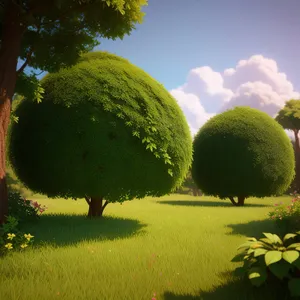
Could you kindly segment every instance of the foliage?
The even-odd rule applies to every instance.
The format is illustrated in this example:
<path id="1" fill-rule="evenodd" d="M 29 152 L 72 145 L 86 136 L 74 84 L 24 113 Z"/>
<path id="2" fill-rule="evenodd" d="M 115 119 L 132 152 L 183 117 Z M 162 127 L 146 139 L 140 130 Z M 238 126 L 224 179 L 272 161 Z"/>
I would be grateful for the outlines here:
<path id="1" fill-rule="evenodd" d="M 297 234 L 289 233 L 284 236 L 283 241 L 277 234 L 263 233 L 265 237 L 258 240 L 255 238 L 248 238 L 248 241 L 240 246 L 237 250 L 242 250 L 231 260 L 234 262 L 244 261 L 243 267 L 237 268 L 237 274 L 242 274 L 247 275 L 251 282 L 255 286 L 260 286 L 274 276 L 280 280 L 288 280 L 288 286 L 292 296 L 300 296 L 300 243 L 295 243 L 294 238 L 300 235 L 300 231 Z"/>
<path id="2" fill-rule="evenodd" d="M 288 206 L 284 205 L 281 201 L 278 205 L 277 202 L 273 211 L 269 213 L 269 215 L 270 219 L 275 221 L 279 227 L 283 229 L 287 232 L 289 231 L 300 230 L 300 197 L 295 194 L 291 202 Z"/>
<path id="3" fill-rule="evenodd" d="M 16 218 L 17 219 L 21 222 L 32 221 L 36 220 L 39 216 L 41 214 L 47 209 L 45 206 L 43 206 L 36 201 L 28 200 L 21 196 L 19 192 L 13 191 L 9 191 L 8 193 L 9 209 L 9 215 Z"/>
<path id="4" fill-rule="evenodd" d="M 294 155 L 292 146 L 289 139 L 280 125 L 265 113 L 258 110 L 247 107 L 237 107 L 218 115 L 209 120 L 199 131 L 194 140 L 194 157 L 192 169 L 192 174 L 195 181 L 198 186 L 205 194 L 217 196 L 223 198 L 239 196 L 248 197 L 252 196 L 259 197 L 263 197 L 269 195 L 280 195 L 288 188 L 294 176 Z"/>
<path id="5" fill-rule="evenodd" d="M 9 251 L 14 250 L 22 250 L 28 247 L 28 246 L 32 244 L 34 235 L 33 237 L 29 232 L 28 234 L 21 232 L 19 228 L 19 224 L 18 219 L 12 216 L 8 216 L 7 218 L 7 222 L 0 227 L 0 255 L 4 255 L 8 253 Z"/>
<path id="6" fill-rule="evenodd" d="M 189 170 L 184 181 L 180 187 L 175 191 L 176 193 L 185 194 L 189 194 L 195 196 L 199 196 L 201 195 L 201 191 L 199 190 L 192 177 L 191 170 Z"/>
<path id="7" fill-rule="evenodd" d="M 300 130 L 300 101 L 298 100 L 291 100 L 287 101 L 283 109 L 281 109 L 276 117 L 276 121 L 277 121 L 286 129 L 292 130 L 297 129 L 295 130 Z"/>
<path id="8" fill-rule="evenodd" d="M 184 116 L 173 97 L 162 86 L 142 70 L 131 64 L 127 60 L 105 52 L 96 52 L 84 55 L 77 65 L 46 76 L 42 81 L 42 85 L 45 90 L 44 99 L 40 104 L 24 99 L 17 108 L 18 123 L 12 123 L 10 134 L 9 156 L 15 172 L 22 182 L 33 191 L 47 194 L 52 197 L 63 197 L 82 198 L 86 196 L 102 196 L 111 202 L 144 197 L 148 195 L 161 196 L 180 186 L 191 164 L 192 152 L 192 142 L 190 132 Z"/>
<path id="9" fill-rule="evenodd" d="M 37 91 L 39 83 L 36 72 L 24 73 L 24 67 L 28 66 L 34 69 L 52 72 L 56 71 L 62 67 L 73 65 L 77 60 L 81 54 L 89 51 L 99 44 L 99 38 L 112 38 L 110 39 L 122 38 L 133 30 L 137 24 L 142 22 L 144 14 L 141 8 L 147 4 L 147 0 L 56 0 L 58 1 L 46 0 L 41 1 L 33 0 L 21 0 L 19 1 L 2 1 L 2 5 L 0 5 L 0 28 L 4 29 L 5 23 L 5 17 L 11 9 L 18 11 L 19 22 L 24 32 L 22 38 L 21 51 L 19 57 L 24 63 L 19 73 L 16 89 L 17 93 L 24 95 L 33 101 L 33 96 Z M 11 28 L 5 28 L 9 32 Z M 3 37 L 0 36 L 0 44 Z"/>

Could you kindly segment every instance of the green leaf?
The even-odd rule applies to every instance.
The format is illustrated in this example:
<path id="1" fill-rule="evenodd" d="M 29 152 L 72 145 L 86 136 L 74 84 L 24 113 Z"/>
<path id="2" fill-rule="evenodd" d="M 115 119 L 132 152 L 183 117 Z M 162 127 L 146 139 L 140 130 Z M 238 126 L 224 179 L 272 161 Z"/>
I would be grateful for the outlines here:
<path id="1" fill-rule="evenodd" d="M 156 158 L 160 158 L 160 157 L 159 153 L 155 152 L 154 154 Z"/>
<path id="2" fill-rule="evenodd" d="M 290 245 L 286 248 L 289 249 L 295 249 L 293 248 L 297 249 L 295 248 L 300 247 L 300 243 L 294 243 Z"/>
<path id="3" fill-rule="evenodd" d="M 283 241 L 287 241 L 287 240 L 295 237 L 298 235 L 291 233 L 289 233 L 284 236 Z"/>
<path id="4" fill-rule="evenodd" d="M 280 251 L 268 251 L 265 255 L 265 262 L 268 267 L 269 265 L 277 262 L 281 260 L 282 258 L 282 252 Z"/>
<path id="5" fill-rule="evenodd" d="M 247 240 L 252 242 L 256 242 L 258 240 L 256 238 L 252 237 L 248 237 Z"/>
<path id="6" fill-rule="evenodd" d="M 269 233 L 263 233 L 272 243 L 273 244 L 278 244 L 282 245 L 283 244 L 281 239 L 280 239 L 278 235 Z"/>
<path id="7" fill-rule="evenodd" d="M 291 264 L 299 258 L 299 252 L 294 250 L 289 250 L 291 251 L 285 251 L 282 256 L 284 260 Z"/>
<path id="8" fill-rule="evenodd" d="M 258 257 L 259 256 L 264 255 L 269 251 L 267 249 L 259 248 L 257 249 L 255 249 L 254 252 L 254 257 Z"/>
<path id="9" fill-rule="evenodd" d="M 252 242 L 248 242 L 250 241 L 246 242 L 239 246 L 237 249 L 238 250 L 245 248 L 245 250 L 250 248 L 250 247 L 252 244 Z"/>
<path id="10" fill-rule="evenodd" d="M 173 177 L 173 173 L 172 169 L 168 169 L 168 174 L 172 177 Z"/>
<path id="11" fill-rule="evenodd" d="M 133 133 L 133 136 L 140 137 L 140 135 L 138 131 L 133 131 L 132 135 Z"/>
<path id="12" fill-rule="evenodd" d="M 264 246 L 262 243 L 258 242 L 254 242 L 251 246 L 252 249 L 263 248 Z"/>
<path id="13" fill-rule="evenodd" d="M 13 114 L 11 114 L 11 118 L 13 122 L 18 123 L 19 119 L 19 117 L 18 117 Z"/>
<path id="14" fill-rule="evenodd" d="M 261 267 L 254 267 L 252 268 L 251 268 L 248 274 L 248 277 L 253 285 L 258 287 L 260 286 L 266 281 L 267 277 L 266 269 Z"/>
<path id="15" fill-rule="evenodd" d="M 247 252 L 248 255 L 252 253 L 254 253 L 255 250 L 250 248 L 249 248 Z"/>
<path id="16" fill-rule="evenodd" d="M 296 297 L 300 296 L 300 278 L 294 278 L 290 280 L 289 281 L 288 286 L 292 297 Z"/>
<path id="17" fill-rule="evenodd" d="M 270 271 L 277 277 L 280 279 L 284 279 L 282 278 L 287 277 L 292 266 L 283 260 L 278 263 L 272 264 L 269 267 Z"/>
<path id="18" fill-rule="evenodd" d="M 144 137 L 146 138 L 143 138 L 142 143 L 147 143 L 145 142 L 149 143 L 150 141 L 148 137 Z"/>

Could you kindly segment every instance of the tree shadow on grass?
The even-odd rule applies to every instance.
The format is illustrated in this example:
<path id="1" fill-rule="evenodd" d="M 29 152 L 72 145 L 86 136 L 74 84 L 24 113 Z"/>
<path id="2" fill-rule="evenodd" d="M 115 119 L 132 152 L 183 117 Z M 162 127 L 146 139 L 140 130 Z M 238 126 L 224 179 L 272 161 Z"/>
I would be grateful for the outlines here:
<path id="1" fill-rule="evenodd" d="M 229 280 L 225 283 L 215 287 L 208 291 L 200 290 L 195 297 L 195 295 L 184 294 L 180 295 L 170 292 L 165 292 L 163 299 L 166 300 L 222 300 L 220 299 L 229 300 L 281 300 L 290 299 L 287 294 L 287 290 L 282 288 L 280 285 L 276 284 L 265 286 L 258 288 L 252 286 L 249 280 L 245 279 L 235 278 L 231 275 Z M 230 273 L 221 273 L 220 276 L 229 276 Z"/>
<path id="2" fill-rule="evenodd" d="M 55 246 L 64 246 L 77 244 L 83 241 L 96 240 L 100 241 L 105 240 L 111 240 L 136 236 L 144 233 L 143 228 L 147 225 L 133 219 L 128 219 L 110 216 L 106 216 L 98 219 L 89 219 L 83 215 L 48 214 L 40 217 L 38 221 L 34 223 L 24 225 L 23 231 L 29 232 L 35 236 L 35 244 L 36 246 L 48 244 Z"/>
<path id="3" fill-rule="evenodd" d="M 280 235 L 284 234 L 284 229 L 280 228 L 276 226 L 275 222 L 269 219 L 264 219 L 266 220 L 260 220 L 237 224 L 229 224 L 225 226 L 228 227 L 232 229 L 232 230 L 229 234 L 244 235 L 248 237 L 256 237 L 258 238 L 263 237 L 262 232 L 273 233 L 279 234 Z"/>
<path id="4" fill-rule="evenodd" d="M 184 200 L 165 200 L 163 201 L 157 201 L 157 203 L 178 206 L 189 206 L 218 207 L 233 207 L 237 208 L 242 209 L 243 207 L 234 207 L 230 201 L 227 202 L 226 200 L 222 201 L 204 200 L 188 200 L 190 201 Z M 271 205 L 259 204 L 245 203 L 244 207 L 265 207 L 269 207 Z"/>

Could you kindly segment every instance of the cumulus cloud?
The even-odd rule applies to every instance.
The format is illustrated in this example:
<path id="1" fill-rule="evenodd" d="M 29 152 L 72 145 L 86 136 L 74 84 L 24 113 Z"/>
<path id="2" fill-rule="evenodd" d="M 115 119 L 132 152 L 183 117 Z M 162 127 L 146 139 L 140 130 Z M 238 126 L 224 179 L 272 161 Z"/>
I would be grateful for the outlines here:
<path id="1" fill-rule="evenodd" d="M 248 106 L 259 109 L 274 117 L 283 106 L 288 99 L 300 99 L 300 94 L 294 90 L 292 83 L 288 80 L 286 74 L 279 71 L 276 61 L 266 58 L 261 55 L 255 55 L 246 60 L 240 60 L 234 68 L 229 68 L 220 73 L 207 66 L 193 69 L 189 72 L 186 82 L 177 88 L 170 91 L 182 109 L 186 116 L 193 134 L 210 118 L 216 114 L 236 106 Z"/>
<path id="2" fill-rule="evenodd" d="M 195 135 L 200 127 L 206 123 L 211 117 L 216 115 L 211 113 L 207 113 L 199 100 L 199 98 L 194 94 L 185 92 L 180 89 L 176 89 L 178 90 L 173 90 L 170 92 L 177 101 L 187 119 L 192 135 Z"/>

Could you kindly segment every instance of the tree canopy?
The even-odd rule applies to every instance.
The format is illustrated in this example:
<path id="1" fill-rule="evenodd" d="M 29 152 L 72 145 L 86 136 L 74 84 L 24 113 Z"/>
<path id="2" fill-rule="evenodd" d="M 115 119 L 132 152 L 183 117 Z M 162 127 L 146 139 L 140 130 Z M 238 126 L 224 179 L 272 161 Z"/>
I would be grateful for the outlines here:
<path id="1" fill-rule="evenodd" d="M 93 197 L 100 196 L 111 202 L 148 196 L 161 196 L 180 186 L 186 175 L 191 164 L 192 152 L 192 139 L 185 117 L 174 99 L 164 87 L 142 70 L 120 57 L 104 52 L 93 52 L 82 56 L 77 65 L 46 76 L 42 81 L 42 86 L 45 90 L 43 102 L 39 103 L 26 99 L 21 102 L 15 113 L 19 121 L 11 125 L 10 135 L 9 158 L 17 175 L 23 183 L 33 191 L 46 194 L 51 197 L 65 197 L 82 198 L 87 195 Z"/>
<path id="2" fill-rule="evenodd" d="M 43 71 L 54 72 L 61 68 L 74 64 L 82 53 L 90 51 L 101 42 L 98 38 L 123 38 L 125 34 L 129 34 L 135 27 L 136 23 L 141 23 L 144 14 L 140 9 L 147 4 L 147 0 L 58 0 L 54 1 L 50 0 L 34 0 L 8 1 L 2 0 L 0 7 L 0 28 L 4 25 L 5 15 L 9 2 L 13 2 L 13 5 L 18 9 L 20 21 L 23 23 L 23 29 L 22 44 L 19 59 L 23 60 L 23 64 L 18 71 L 19 75 L 17 81 L 16 92 L 27 96 L 31 99 L 37 96 L 38 81 L 36 77 L 36 73 L 24 73 L 25 67 L 29 67 Z M 3 37 L 0 36 L 0 44 Z"/>
<path id="3" fill-rule="evenodd" d="M 10 118 L 11 102 L 15 93 L 25 96 L 30 100 L 41 101 L 43 90 L 38 79 L 37 71 L 42 71 L 54 72 L 63 67 L 73 65 L 82 54 L 91 50 L 99 43 L 99 38 L 121 38 L 132 31 L 137 23 L 141 23 L 144 14 L 141 10 L 143 6 L 147 4 L 147 0 L 40 0 L 0 0 L 0 137 L 0 224 L 4 224 L 8 211 L 8 199 L 6 179 L 6 164 L 5 160 L 6 146 L 5 142 Z M 26 67 L 30 67 L 32 71 L 25 72 Z M 18 66 L 19 61 L 22 65 Z"/>
<path id="4" fill-rule="evenodd" d="M 300 100 L 291 100 L 287 101 L 284 107 L 279 112 L 275 119 L 283 126 L 283 128 L 290 130 L 300 130 Z"/>
<path id="5" fill-rule="evenodd" d="M 288 100 L 285 105 L 279 112 L 275 119 L 285 129 L 293 131 L 295 140 L 294 145 L 295 154 L 296 168 L 296 176 L 292 185 L 293 187 L 293 191 L 300 192 L 300 146 L 299 141 L 300 119 L 300 100 Z"/>
<path id="6" fill-rule="evenodd" d="M 192 168 L 192 174 L 196 183 L 204 193 L 222 198 L 230 198 L 233 203 L 234 197 L 240 198 L 240 205 L 243 205 L 244 199 L 251 196 L 262 197 L 281 194 L 287 190 L 294 176 L 294 155 L 292 145 L 287 135 L 279 124 L 265 113 L 258 110 L 247 107 L 237 107 L 218 115 L 209 120 L 199 131 L 194 140 L 194 158 Z"/>

